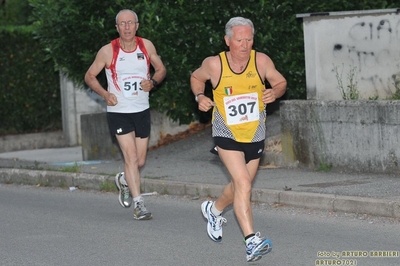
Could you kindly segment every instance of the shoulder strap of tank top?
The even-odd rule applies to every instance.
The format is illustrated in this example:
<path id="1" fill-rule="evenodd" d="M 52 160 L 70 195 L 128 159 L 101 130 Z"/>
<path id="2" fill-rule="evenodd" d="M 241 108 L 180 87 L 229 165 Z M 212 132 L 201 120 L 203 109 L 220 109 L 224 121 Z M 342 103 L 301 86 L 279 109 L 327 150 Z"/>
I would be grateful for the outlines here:
<path id="1" fill-rule="evenodd" d="M 135 39 L 136 37 L 136 43 L 137 45 L 144 54 L 146 58 L 148 66 L 150 67 L 150 60 L 149 55 L 145 46 L 144 43 L 143 39 L 140 37 L 136 36 Z"/>
<path id="2" fill-rule="evenodd" d="M 120 89 L 118 85 L 117 80 L 116 63 L 117 59 L 120 49 L 120 45 L 119 38 L 118 38 L 111 41 L 112 51 L 113 49 L 113 54 L 111 63 L 109 67 L 114 85 L 117 90 L 121 90 Z"/>

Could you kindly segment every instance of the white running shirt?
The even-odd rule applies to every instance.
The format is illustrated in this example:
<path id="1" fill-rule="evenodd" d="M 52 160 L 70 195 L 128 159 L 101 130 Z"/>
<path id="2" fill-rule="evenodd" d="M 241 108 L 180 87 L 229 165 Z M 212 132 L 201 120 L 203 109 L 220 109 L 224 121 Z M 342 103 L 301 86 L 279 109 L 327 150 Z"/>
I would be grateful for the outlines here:
<path id="1" fill-rule="evenodd" d="M 135 113 L 143 111 L 149 108 L 149 92 L 144 92 L 139 84 L 143 79 L 150 80 L 150 62 L 148 54 L 141 38 L 136 36 L 136 49 L 131 52 L 124 51 L 121 46 L 118 38 L 112 41 L 111 43 L 113 51 L 113 58 L 110 66 L 105 68 L 108 86 L 108 91 L 116 95 L 118 102 L 116 106 L 107 106 L 107 112 L 126 113 Z"/>

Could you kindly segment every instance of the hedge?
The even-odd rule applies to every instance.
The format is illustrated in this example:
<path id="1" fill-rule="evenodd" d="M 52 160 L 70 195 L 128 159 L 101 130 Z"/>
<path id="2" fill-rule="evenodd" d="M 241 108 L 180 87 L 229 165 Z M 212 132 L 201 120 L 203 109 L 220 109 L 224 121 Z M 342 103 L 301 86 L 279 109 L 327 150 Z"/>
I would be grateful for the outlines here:
<path id="1" fill-rule="evenodd" d="M 128 0 L 101 1 L 89 0 L 28 0 L 33 11 L 30 19 L 33 23 L 35 40 L 29 33 L 19 35 L 10 31 L 0 31 L 0 41 L 8 44 L 0 55 L 2 72 L 0 79 L 2 97 L 0 130 L 10 130 L 16 133 L 28 130 L 42 131 L 48 128 L 60 127 L 60 102 L 57 70 L 62 70 L 68 73 L 69 78 L 79 86 L 85 88 L 83 77 L 99 49 L 114 38 L 118 37 L 115 27 L 115 16 L 120 9 L 130 8 L 138 13 L 140 25 L 138 35 L 150 39 L 155 45 L 167 68 L 167 77 L 158 90 L 150 95 L 151 106 L 161 112 L 166 112 L 173 119 L 182 123 L 188 123 L 196 119 L 208 120 L 208 115 L 198 111 L 190 89 L 189 79 L 191 72 L 199 66 L 204 58 L 227 49 L 223 40 L 225 23 L 233 16 L 242 16 L 250 18 L 254 22 L 256 31 L 254 48 L 269 55 L 288 81 L 288 89 L 284 99 L 306 99 L 304 51 L 302 21 L 296 18 L 296 14 L 305 13 L 395 8 L 397 4 L 394 0 L 376 1 L 369 0 L 355 1 L 333 0 L 310 1 L 254 0 L 219 0 L 153 0 L 134 1 Z M 105 85 L 104 72 L 98 77 Z M 206 93 L 211 94 L 211 89 L 208 85 Z"/>
<path id="2" fill-rule="evenodd" d="M 304 51 L 302 21 L 295 18 L 298 13 L 387 8 L 396 4 L 394 1 L 377 1 L 367 0 L 359 1 L 325 0 L 315 3 L 311 1 L 253 0 L 244 1 L 240 0 L 167 0 L 141 1 L 119 0 L 115 1 L 77 0 L 29 0 L 33 8 L 33 15 L 37 29 L 37 35 L 46 46 L 60 68 L 65 68 L 73 82 L 84 86 L 83 77 L 94 58 L 99 48 L 117 36 L 115 25 L 115 16 L 120 9 L 130 8 L 138 13 L 140 25 L 138 35 L 150 39 L 155 45 L 167 68 L 167 78 L 159 90 L 151 95 L 151 106 L 162 112 L 166 111 L 172 119 L 187 123 L 198 118 L 199 113 L 190 88 L 189 79 L 191 72 L 197 68 L 205 57 L 227 49 L 223 40 L 224 27 L 229 18 L 236 16 L 248 17 L 254 22 L 256 30 L 255 39 L 255 48 L 268 54 L 288 81 L 287 99 L 302 99 L 306 97 Z"/>
<path id="3" fill-rule="evenodd" d="M 62 126 L 61 111 L 60 86 L 58 70 L 57 72 L 54 68 L 53 60 L 48 59 L 48 54 L 42 49 L 39 41 L 34 39 L 31 27 L 20 26 L 18 27 L 12 27 L 0 28 L 0 42 L 6 44 L 2 46 L 2 51 L 0 54 L 0 67 L 1 71 L 0 80 L 0 135 L 40 132 L 49 131 L 60 130 Z"/>

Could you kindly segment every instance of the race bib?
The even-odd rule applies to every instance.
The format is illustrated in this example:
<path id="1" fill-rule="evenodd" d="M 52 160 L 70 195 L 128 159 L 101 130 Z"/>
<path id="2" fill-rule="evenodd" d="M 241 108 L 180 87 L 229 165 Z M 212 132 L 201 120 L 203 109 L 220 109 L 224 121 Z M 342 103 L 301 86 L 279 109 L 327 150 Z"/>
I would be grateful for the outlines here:
<path id="1" fill-rule="evenodd" d="M 124 97 L 128 99 L 132 99 L 137 98 L 140 92 L 143 91 L 140 85 L 141 81 L 146 78 L 144 78 L 139 76 L 134 76 L 126 75 L 122 77 L 122 85 L 121 89 Z"/>
<path id="2" fill-rule="evenodd" d="M 232 125 L 245 123 L 259 120 L 259 108 L 258 93 L 254 93 L 244 94 L 232 96 L 227 96 L 223 98 L 227 125 Z"/>

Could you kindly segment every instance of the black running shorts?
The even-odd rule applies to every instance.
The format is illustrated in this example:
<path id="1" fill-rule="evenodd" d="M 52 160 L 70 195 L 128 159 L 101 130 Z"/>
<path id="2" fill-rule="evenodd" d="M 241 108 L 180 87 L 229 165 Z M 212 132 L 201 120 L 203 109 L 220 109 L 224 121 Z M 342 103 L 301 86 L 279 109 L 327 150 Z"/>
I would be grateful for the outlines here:
<path id="1" fill-rule="evenodd" d="M 265 141 L 263 140 L 259 142 L 249 143 L 242 143 L 234 141 L 233 139 L 221 137 L 214 137 L 214 143 L 216 147 L 215 147 L 211 150 L 212 153 L 217 154 L 216 146 L 226 150 L 230 150 L 241 151 L 244 153 L 245 157 L 246 164 L 250 161 L 252 160 L 261 158 L 262 155 L 265 147 Z"/>
<path id="2" fill-rule="evenodd" d="M 143 111 L 136 113 L 118 113 L 108 112 L 107 117 L 109 128 L 112 136 L 117 135 L 122 135 L 127 134 L 134 131 L 136 137 L 145 138 L 149 137 L 150 133 L 150 126 L 151 122 L 150 115 L 150 108 Z"/>

